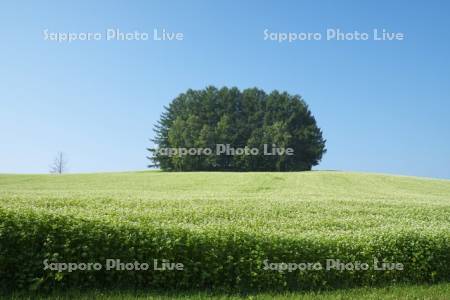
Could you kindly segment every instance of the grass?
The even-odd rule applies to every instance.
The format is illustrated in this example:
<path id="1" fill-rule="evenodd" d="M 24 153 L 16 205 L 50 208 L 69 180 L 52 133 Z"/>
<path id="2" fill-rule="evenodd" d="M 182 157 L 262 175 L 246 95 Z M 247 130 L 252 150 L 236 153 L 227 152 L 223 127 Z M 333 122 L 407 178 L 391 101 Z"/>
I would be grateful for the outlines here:
<path id="1" fill-rule="evenodd" d="M 34 266 L 30 275 L 56 283 L 62 278 L 42 276 L 42 258 L 77 259 L 79 255 L 94 260 L 101 245 L 110 255 L 116 248 L 130 257 L 134 255 L 168 255 L 180 260 L 189 255 L 207 265 L 205 273 L 197 270 L 188 277 L 145 278 L 162 287 L 164 282 L 180 283 L 197 288 L 211 287 L 232 288 L 238 290 L 250 288 L 276 290 L 316 287 L 342 287 L 403 282 L 424 283 L 439 280 L 449 281 L 450 217 L 450 181 L 386 175 L 334 172 L 254 173 L 197 172 L 189 173 L 150 172 L 55 175 L 0 175 L 0 218 L 0 238 L 7 247 L 0 247 L 0 254 L 8 257 L 19 251 Z M 288 262 L 315 261 L 330 257 L 348 259 L 357 258 L 366 259 L 377 255 L 392 261 L 399 259 L 405 264 L 406 272 L 395 274 L 340 272 L 329 274 L 280 274 L 276 271 L 263 271 L 255 264 L 268 257 L 275 261 Z M 448 284 L 435 287 L 407 287 L 405 290 L 420 293 L 448 293 Z M 106 247 L 109 235 L 115 236 L 121 244 Z M 371 290 L 355 290 L 341 293 L 368 293 L 370 298 Z M 4 259 L 4 270 L 10 270 L 14 264 Z M 29 257 L 30 248 L 39 252 L 35 256 Z M 70 273 L 66 280 L 67 284 L 75 280 Z M 60 248 L 61 244 L 70 245 L 71 249 Z M 7 279 L 14 285 L 20 274 L 15 279 Z M 328 297 L 341 297 L 339 292 Z M 140 242 L 139 237 L 150 237 Z M 375 293 L 385 293 L 384 288 Z M 19 229 L 27 232 L 16 233 Z M 403 288 L 399 287 L 399 296 Z"/>
<path id="2" fill-rule="evenodd" d="M 201 300 L 199 299 L 232 300 L 245 299 L 249 300 L 292 299 L 315 300 L 342 300 L 346 299 L 385 300 L 413 299 L 444 300 L 449 299 L 450 295 L 450 284 L 437 284 L 435 285 L 395 286 L 380 288 L 363 288 L 333 291 L 324 292 L 282 293 L 276 294 L 270 293 L 241 296 L 237 295 L 222 295 L 203 293 L 179 293 L 175 294 L 171 293 L 139 292 L 115 291 L 93 291 L 83 292 L 79 291 L 61 292 L 55 292 L 47 295 L 43 294 L 36 294 L 30 295 L 26 293 L 18 293 L 11 295 L 0 297 L 0 299 L 102 299 L 124 300 L 129 299 L 157 299 L 166 300 L 170 299 Z"/>
<path id="3" fill-rule="evenodd" d="M 400 230 L 407 230 L 434 233 L 450 230 L 450 181 L 379 175 L 329 172 L 281 173 L 181 173 L 142 172 L 138 173 L 120 173 L 54 176 L 50 175 L 0 175 L 0 208 L 12 211 L 25 210 L 69 216 L 81 216 L 86 219 L 95 220 L 116 219 L 121 222 L 142 223 L 149 226 L 182 228 L 199 233 L 216 229 L 223 231 L 244 231 L 253 235 L 292 237 L 313 235 L 319 237 L 342 236 L 356 238 Z"/>

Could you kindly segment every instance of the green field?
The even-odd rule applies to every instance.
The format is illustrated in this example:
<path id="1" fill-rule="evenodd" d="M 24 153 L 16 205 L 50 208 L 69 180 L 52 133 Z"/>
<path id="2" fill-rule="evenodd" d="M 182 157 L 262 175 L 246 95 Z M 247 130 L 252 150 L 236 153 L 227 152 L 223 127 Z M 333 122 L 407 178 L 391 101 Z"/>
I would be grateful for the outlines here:
<path id="1" fill-rule="evenodd" d="M 151 171 L 147 172 L 70 175 L 0 175 L 0 284 L 6 290 L 27 288 L 46 289 L 70 287 L 95 288 L 99 287 L 152 288 L 163 290 L 278 291 L 339 288 L 405 283 L 419 284 L 450 280 L 450 181 L 368 174 L 333 172 L 263 173 L 169 173 Z M 60 272 L 43 270 L 43 259 L 58 262 L 85 262 L 102 261 L 106 258 L 118 258 L 124 261 L 163 259 L 184 263 L 184 271 L 124 271 Z M 370 270 L 315 270 L 284 272 L 264 269 L 264 260 L 275 263 L 325 262 L 329 257 L 346 262 L 366 262 L 371 265 Z M 402 263 L 404 270 L 372 270 L 373 258 L 381 261 Z"/>
<path id="2" fill-rule="evenodd" d="M 158 293 L 146 291 L 101 291 L 97 290 L 85 291 L 76 291 L 72 290 L 63 292 L 55 292 L 47 294 L 23 293 L 17 293 L 3 297 L 0 296 L 0 299 L 28 299 L 32 300 L 39 299 L 104 299 L 125 300 L 132 299 L 167 300 L 171 299 L 180 300 L 198 300 L 202 299 L 225 300 L 287 300 L 299 299 L 308 300 L 342 300 L 346 299 L 350 300 L 354 299 L 375 300 L 397 300 L 401 299 L 416 300 L 420 299 L 435 300 L 448 300 L 450 293 L 450 284 L 437 284 L 433 285 L 418 285 L 414 286 L 400 285 L 392 286 L 381 288 L 364 288 L 319 292 L 299 292 L 277 293 L 266 293 L 243 295 L 224 295 L 198 292 L 194 293 L 179 292 L 177 293 Z"/>

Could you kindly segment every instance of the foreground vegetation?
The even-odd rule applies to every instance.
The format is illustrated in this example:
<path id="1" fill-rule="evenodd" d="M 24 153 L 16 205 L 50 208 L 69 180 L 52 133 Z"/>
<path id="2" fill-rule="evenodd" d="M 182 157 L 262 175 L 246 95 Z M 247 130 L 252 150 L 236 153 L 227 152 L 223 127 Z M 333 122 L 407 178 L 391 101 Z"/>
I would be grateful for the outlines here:
<path id="1" fill-rule="evenodd" d="M 160 293 L 140 291 L 135 292 L 125 291 L 94 291 L 82 292 L 78 291 L 54 292 L 50 294 L 41 294 L 17 293 L 3 297 L 0 296 L 0 299 L 103 299 L 123 300 L 128 299 L 159 299 L 163 300 L 170 299 L 176 299 L 197 300 L 201 299 L 230 300 L 246 299 L 249 300 L 293 299 L 314 300 L 340 300 L 344 299 L 389 300 L 413 299 L 444 300 L 449 299 L 450 291 L 450 284 L 437 284 L 435 285 L 403 286 L 395 286 L 380 288 L 363 288 L 333 291 L 323 292 L 305 292 L 283 293 L 269 293 L 245 295 L 220 295 L 208 293 Z"/>
<path id="2" fill-rule="evenodd" d="M 181 173 L 141 172 L 53 176 L 49 175 L 0 175 L 0 286 L 7 291 L 18 289 L 49 290 L 64 288 L 118 288 L 172 290 L 211 290 L 227 292 L 278 291 L 368 286 L 395 283 L 426 283 L 450 280 L 450 181 L 378 175 L 328 172 L 286 173 Z M 124 262 L 150 262 L 154 259 L 183 263 L 184 271 L 87 271 L 61 272 L 43 269 L 43 262 L 102 262 L 108 258 L 119 259 Z M 324 262 L 331 258 L 346 262 L 364 262 L 372 266 L 367 270 L 324 270 L 288 271 L 266 270 L 264 262 L 281 263 Z M 405 269 L 376 271 L 372 267 L 374 261 L 402 263 Z M 448 285 L 442 289 L 448 293 Z"/>

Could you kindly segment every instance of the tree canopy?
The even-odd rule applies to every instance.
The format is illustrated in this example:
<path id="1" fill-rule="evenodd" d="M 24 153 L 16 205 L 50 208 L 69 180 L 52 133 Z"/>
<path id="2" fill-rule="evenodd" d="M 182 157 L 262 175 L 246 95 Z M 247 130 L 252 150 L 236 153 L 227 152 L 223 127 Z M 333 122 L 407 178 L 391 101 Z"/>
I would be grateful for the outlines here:
<path id="1" fill-rule="evenodd" d="M 225 87 L 220 89 L 211 86 L 201 90 L 189 90 L 174 99 L 162 114 L 160 119 L 155 127 L 155 137 L 153 141 L 157 147 L 148 149 L 152 154 L 148 157 L 152 162 L 151 166 L 159 166 L 162 170 L 171 171 L 299 171 L 308 170 L 319 163 L 326 150 L 322 132 L 304 100 L 299 95 L 291 95 L 285 92 L 272 91 L 269 95 L 259 88 L 252 88 L 241 91 L 237 87 L 229 88 Z M 183 148 L 210 149 L 216 149 L 218 144 L 227 145 L 233 148 L 251 148 L 260 150 L 259 155 L 231 155 L 227 153 L 216 153 L 196 155 L 168 155 L 159 150 L 168 148 L 177 149 Z M 264 155 L 266 145 L 293 149 L 293 155 Z"/>

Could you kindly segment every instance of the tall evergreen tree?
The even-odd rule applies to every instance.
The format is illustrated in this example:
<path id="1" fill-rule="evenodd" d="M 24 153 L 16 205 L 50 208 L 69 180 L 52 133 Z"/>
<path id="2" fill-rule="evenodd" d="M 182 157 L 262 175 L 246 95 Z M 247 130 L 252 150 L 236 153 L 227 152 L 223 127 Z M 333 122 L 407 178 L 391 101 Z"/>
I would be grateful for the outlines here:
<path id="1" fill-rule="evenodd" d="M 326 150 L 325 143 L 322 133 L 308 107 L 300 96 L 276 91 L 267 94 L 262 90 L 255 88 L 248 89 L 241 91 L 235 87 L 218 89 L 211 86 L 201 90 L 189 90 L 174 99 L 162 114 L 160 119 L 155 127 L 155 137 L 153 141 L 158 148 L 148 149 L 151 153 L 149 159 L 153 162 L 152 166 L 159 166 L 162 170 L 175 171 L 295 171 L 309 170 L 319 163 Z M 161 154 L 158 150 L 164 148 L 209 148 L 214 151 L 209 155 L 178 155 L 170 156 Z M 259 149 L 259 155 L 234 155 L 216 154 L 216 144 L 228 144 L 233 148 L 242 148 L 246 147 Z M 279 155 L 267 156 L 263 154 L 265 144 L 271 146 L 293 149 L 294 155 Z"/>

